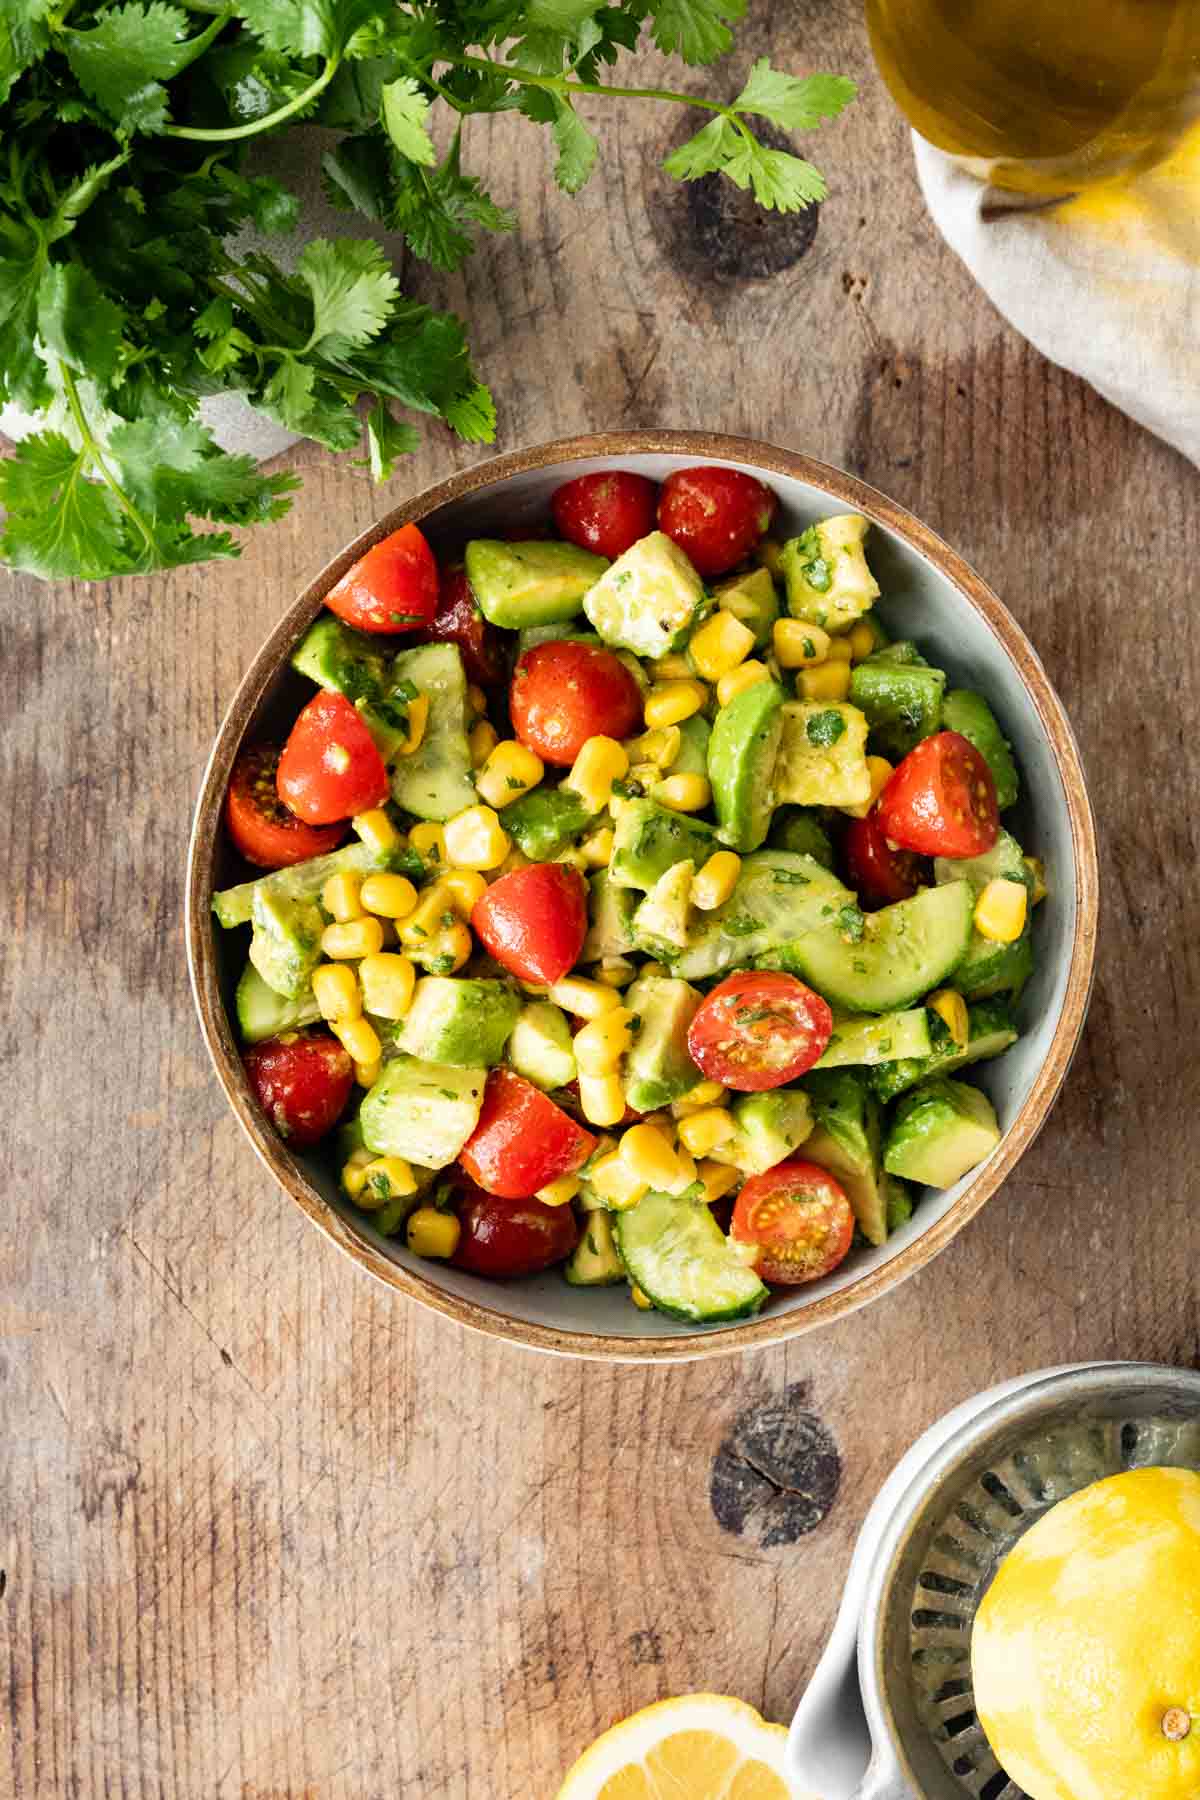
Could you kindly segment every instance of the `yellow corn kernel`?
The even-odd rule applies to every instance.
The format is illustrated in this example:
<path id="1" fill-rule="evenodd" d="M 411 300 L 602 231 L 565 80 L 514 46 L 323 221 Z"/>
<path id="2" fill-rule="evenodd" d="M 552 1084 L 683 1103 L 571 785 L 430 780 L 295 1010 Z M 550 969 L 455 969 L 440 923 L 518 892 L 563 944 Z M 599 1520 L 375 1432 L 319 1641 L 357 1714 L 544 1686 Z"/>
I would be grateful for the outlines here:
<path id="1" fill-rule="evenodd" d="M 611 1010 L 620 1007 L 619 996 L 607 985 L 584 977 L 569 975 L 547 988 L 548 996 L 553 1002 L 574 1015 L 590 1021 Z"/>
<path id="2" fill-rule="evenodd" d="M 826 662 L 849 664 L 853 661 L 851 642 L 847 636 L 835 636 L 830 639 Z"/>
<path id="3" fill-rule="evenodd" d="M 361 903 L 367 912 L 393 920 L 406 918 L 417 905 L 417 891 L 412 882 L 402 875 L 386 874 L 369 875 L 362 884 Z"/>
<path id="4" fill-rule="evenodd" d="M 724 1104 L 728 1096 L 728 1091 L 721 1083 L 711 1080 L 705 1080 L 698 1083 L 677 1100 L 671 1103 L 670 1110 L 672 1117 L 678 1121 L 703 1109 Z"/>
<path id="5" fill-rule="evenodd" d="M 396 850 L 402 846 L 402 836 L 382 808 L 375 808 L 355 816 L 352 822 L 358 837 L 371 848 L 380 853 Z"/>
<path id="6" fill-rule="evenodd" d="M 378 1058 L 371 1063 L 355 1063 L 355 1080 L 358 1086 L 368 1089 L 373 1086 L 378 1079 L 382 1068 L 382 1058 Z"/>
<path id="7" fill-rule="evenodd" d="M 580 750 L 564 784 L 578 793 L 592 812 L 600 812 L 607 804 L 613 783 L 625 776 L 629 767 L 629 759 L 622 745 L 612 738 L 598 734 L 588 739 Z"/>
<path id="8" fill-rule="evenodd" d="M 702 911 L 711 911 L 725 903 L 731 896 L 741 870 L 741 858 L 733 851 L 718 851 L 708 858 L 694 877 L 691 886 L 690 895 L 692 903 Z"/>
<path id="9" fill-rule="evenodd" d="M 778 619 L 773 628 L 773 645 L 775 657 L 782 669 L 800 668 L 825 662 L 832 640 L 823 629 L 800 619 Z"/>
<path id="10" fill-rule="evenodd" d="M 578 848 L 585 867 L 594 869 L 607 867 L 611 859 L 614 846 L 614 833 L 611 827 L 602 827 L 581 842 Z"/>
<path id="11" fill-rule="evenodd" d="M 457 1249 L 461 1231 L 460 1221 L 453 1213 L 440 1211 L 435 1207 L 422 1206 L 414 1210 L 406 1223 L 406 1244 L 412 1253 L 428 1259 L 449 1260 Z"/>
<path id="12" fill-rule="evenodd" d="M 439 823 L 424 821 L 413 826 L 409 833 L 409 841 L 412 848 L 432 863 L 444 863 L 446 859 L 443 826 Z"/>
<path id="13" fill-rule="evenodd" d="M 651 796 L 661 804 L 676 812 L 693 812 L 702 810 L 710 804 L 712 796 L 711 785 L 707 776 L 694 772 L 668 775 L 654 785 Z"/>
<path id="14" fill-rule="evenodd" d="M 875 631 L 868 621 L 860 619 L 849 632 L 848 639 L 851 651 L 851 659 L 853 663 L 861 662 L 874 653 L 877 641 Z"/>
<path id="15" fill-rule="evenodd" d="M 614 1210 L 625 1210 L 636 1205 L 649 1190 L 648 1184 L 638 1178 L 617 1151 L 592 1161 L 588 1169 L 588 1180 L 595 1192 Z"/>
<path id="16" fill-rule="evenodd" d="M 655 765 L 658 770 L 668 770 L 678 757 L 682 744 L 682 738 L 678 726 L 672 725 L 650 730 L 633 739 L 626 741 L 624 746 L 632 762 L 645 762 Z"/>
<path id="17" fill-rule="evenodd" d="M 700 711 L 707 699 L 707 690 L 703 683 L 694 679 L 661 682 L 652 687 L 644 702 L 644 716 L 647 727 L 655 728 L 678 724 Z"/>
<path id="18" fill-rule="evenodd" d="M 969 1018 L 966 1003 L 962 995 L 953 989 L 941 989 L 929 997 L 926 1003 L 945 1023 L 958 1050 L 966 1050 L 969 1039 Z"/>
<path id="19" fill-rule="evenodd" d="M 627 1008 L 618 1006 L 610 1009 L 584 1026 L 574 1037 L 573 1048 L 578 1068 L 588 1075 L 601 1076 L 615 1069 L 621 1057 L 631 1046 L 633 1013 Z"/>
<path id="20" fill-rule="evenodd" d="M 490 870 L 502 863 L 510 848 L 510 840 L 501 827 L 497 814 L 490 806 L 470 806 L 448 820 L 443 828 L 447 859 L 451 865 L 472 870 Z"/>
<path id="21" fill-rule="evenodd" d="M 381 1059 L 381 1045 L 377 1034 L 369 1021 L 361 1017 L 330 1021 L 330 1028 L 356 1064 L 368 1065 Z"/>
<path id="22" fill-rule="evenodd" d="M 689 680 L 693 679 L 692 667 L 686 655 L 680 652 L 668 654 L 650 664 L 650 669 L 655 681 L 660 683 L 680 679 Z"/>
<path id="23" fill-rule="evenodd" d="M 679 1159 L 666 1134 L 656 1127 L 643 1121 L 628 1128 L 621 1137 L 619 1155 L 635 1176 L 650 1188 L 670 1189 L 679 1183 L 681 1172 Z"/>
<path id="24" fill-rule="evenodd" d="M 373 1159 L 365 1168 L 365 1185 L 357 1204 L 364 1209 L 372 1210 L 385 1204 L 391 1199 L 409 1196 L 417 1192 L 417 1183 L 408 1162 L 397 1156 L 385 1156 Z"/>
<path id="25" fill-rule="evenodd" d="M 742 1178 L 740 1172 L 733 1167 L 710 1161 L 701 1161 L 697 1167 L 697 1176 L 704 1190 L 703 1199 L 706 1204 L 712 1204 L 737 1186 Z"/>
<path id="26" fill-rule="evenodd" d="M 535 1197 L 544 1204 L 554 1207 L 567 1204 L 578 1194 L 581 1186 L 580 1176 L 574 1174 L 561 1176 L 536 1192 Z"/>
<path id="27" fill-rule="evenodd" d="M 410 950 L 423 949 L 437 932 L 445 926 L 453 923 L 456 910 L 446 879 L 442 877 L 422 891 L 417 908 L 397 926 L 400 942 Z"/>
<path id="28" fill-rule="evenodd" d="M 324 883 L 321 894 L 321 902 L 324 909 L 335 921 L 348 922 L 361 916 L 363 909 L 361 901 L 361 881 L 359 876 L 351 873 L 340 873 L 332 876 Z"/>
<path id="29" fill-rule="evenodd" d="M 477 790 L 486 802 L 499 811 L 538 785 L 544 774 L 544 764 L 536 754 L 515 740 L 504 740 L 496 744 L 475 780 Z"/>
<path id="30" fill-rule="evenodd" d="M 694 634 L 688 646 L 691 659 L 699 674 L 709 681 L 714 682 L 741 664 L 754 647 L 755 634 L 731 613 L 718 610 Z"/>
<path id="31" fill-rule="evenodd" d="M 770 673 L 763 662 L 757 659 L 752 659 L 744 662 L 728 674 L 720 678 L 717 684 L 717 695 L 720 706 L 726 706 L 741 692 L 761 681 L 770 679 Z"/>
<path id="32" fill-rule="evenodd" d="M 472 683 L 467 686 L 467 703 L 472 714 L 478 717 L 486 715 L 487 709 L 487 696 L 479 685 Z"/>
<path id="33" fill-rule="evenodd" d="M 514 846 L 497 870 L 489 872 L 490 876 L 494 879 L 517 871 L 530 865 L 530 859 L 521 851 Z"/>
<path id="34" fill-rule="evenodd" d="M 669 1191 L 678 1195 L 682 1193 L 697 1180 L 697 1165 L 691 1153 L 685 1145 L 678 1144 L 675 1152 L 679 1170 L 676 1183 Z"/>
<path id="35" fill-rule="evenodd" d="M 851 677 L 851 669 L 849 663 L 833 661 L 799 671 L 796 681 L 797 696 L 803 700 L 836 703 L 845 701 L 849 693 Z"/>
<path id="36" fill-rule="evenodd" d="M 693 1156 L 707 1157 L 714 1148 L 728 1140 L 736 1132 L 736 1124 L 728 1110 L 717 1107 L 709 1107 L 692 1114 L 679 1122 L 678 1133 L 680 1141 Z"/>
<path id="37" fill-rule="evenodd" d="M 976 929 L 985 937 L 994 942 L 1009 943 L 1016 941 L 1024 930 L 1028 908 L 1028 893 L 1023 883 L 996 877 L 987 883 L 979 895 L 975 905 L 974 921 Z"/>
<path id="38" fill-rule="evenodd" d="M 427 693 L 419 693 L 408 704 L 405 740 L 399 745 L 397 754 L 401 756 L 411 755 L 419 748 L 423 740 L 428 720 L 430 701 Z"/>
<path id="39" fill-rule="evenodd" d="M 627 958 L 622 956 L 603 958 L 595 968 L 594 979 L 603 985 L 616 989 L 624 988 L 633 980 L 638 971 L 635 964 Z"/>
<path id="40" fill-rule="evenodd" d="M 870 791 L 867 800 L 859 806 L 839 809 L 856 818 L 865 818 L 875 805 L 894 771 L 893 765 L 886 759 L 872 754 L 866 759 L 870 782 Z"/>
<path id="41" fill-rule="evenodd" d="M 375 1160 L 373 1152 L 364 1148 L 360 1148 L 353 1151 L 343 1166 L 341 1172 L 341 1183 L 343 1190 L 351 1200 L 356 1200 L 361 1193 L 366 1183 L 366 1168 Z"/>
<path id="42" fill-rule="evenodd" d="M 625 1111 L 624 1093 L 620 1078 L 612 1071 L 598 1076 L 579 1072 L 579 1084 L 581 1109 L 588 1123 L 604 1127 L 618 1124 Z"/>
<path id="43" fill-rule="evenodd" d="M 439 880 L 439 887 L 449 899 L 455 911 L 462 920 L 469 920 L 474 907 L 487 891 L 487 879 L 480 871 L 469 869 L 451 868 Z"/>
<path id="44" fill-rule="evenodd" d="M 1030 903 L 1035 906 L 1046 898 L 1047 892 L 1044 864 L 1040 858 L 1032 856 L 1025 856 L 1024 861 L 1032 876 L 1034 885 Z"/>
<path id="45" fill-rule="evenodd" d="M 384 1018 L 398 1020 L 406 1015 L 412 1000 L 416 978 L 415 968 L 411 960 L 403 954 L 384 952 L 365 957 L 358 967 L 366 1011 Z"/>
<path id="46" fill-rule="evenodd" d="M 319 966 L 313 973 L 312 980 L 313 991 L 323 1018 L 328 1021 L 358 1017 L 363 1009 L 359 982 L 353 969 L 343 963 L 328 963 Z"/>
<path id="47" fill-rule="evenodd" d="M 472 767 L 478 769 L 483 767 L 499 741 L 499 735 L 494 726 L 486 719 L 480 719 L 473 727 L 468 735 L 468 745 Z"/>
<path id="48" fill-rule="evenodd" d="M 383 932 L 379 918 L 364 916 L 345 923 L 336 923 L 326 927 L 322 934 L 320 947 L 325 955 L 334 960 L 356 960 L 380 951 L 383 941 Z"/>
<path id="49" fill-rule="evenodd" d="M 671 971 L 666 965 L 656 962 L 649 962 L 642 965 L 640 972 L 642 976 L 661 979 L 667 979 L 671 977 Z"/>
<path id="50" fill-rule="evenodd" d="M 635 1284 L 630 1284 L 630 1297 L 634 1305 L 641 1310 L 653 1310 L 653 1303 L 643 1291 Z"/>
<path id="51" fill-rule="evenodd" d="M 452 925 L 441 929 L 430 939 L 425 951 L 424 960 L 431 969 L 436 968 L 438 973 L 456 973 L 469 961 L 474 951 L 474 943 L 468 927 L 459 920 Z"/>

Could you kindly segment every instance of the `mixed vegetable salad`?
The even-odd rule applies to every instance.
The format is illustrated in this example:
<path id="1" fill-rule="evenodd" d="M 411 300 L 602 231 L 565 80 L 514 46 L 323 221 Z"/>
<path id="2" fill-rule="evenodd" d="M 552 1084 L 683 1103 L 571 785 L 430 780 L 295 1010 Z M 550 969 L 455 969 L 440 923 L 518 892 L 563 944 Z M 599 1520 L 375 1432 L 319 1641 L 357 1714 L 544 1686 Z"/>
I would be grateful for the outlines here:
<path id="1" fill-rule="evenodd" d="M 910 1216 L 922 1186 L 950 1186 L 992 1152 L 1001 1135 L 990 1100 L 958 1072 L 1015 1041 L 1012 1006 L 1033 969 L 1032 909 L 1044 892 L 1040 868 L 999 821 L 1019 796 L 1014 759 L 984 695 L 953 688 L 913 641 L 890 641 L 877 619 L 864 516 L 839 513 L 779 542 L 776 497 L 754 477 L 726 467 L 695 467 L 655 482 L 620 468 L 578 477 L 556 490 L 544 535 L 474 539 L 443 565 L 412 523 L 379 542 L 339 581 L 291 660 L 316 687 L 284 744 L 245 748 L 230 783 L 224 821 L 234 848 L 265 873 L 215 895 L 220 926 L 252 929 L 235 1003 L 249 1081 L 267 1117 L 293 1147 L 331 1149 L 344 1193 L 384 1236 L 485 1277 L 523 1276 L 559 1263 L 577 1286 L 628 1282 L 634 1303 L 692 1321 L 751 1315 L 771 1291 L 826 1276 L 860 1243 L 879 1245 Z"/>

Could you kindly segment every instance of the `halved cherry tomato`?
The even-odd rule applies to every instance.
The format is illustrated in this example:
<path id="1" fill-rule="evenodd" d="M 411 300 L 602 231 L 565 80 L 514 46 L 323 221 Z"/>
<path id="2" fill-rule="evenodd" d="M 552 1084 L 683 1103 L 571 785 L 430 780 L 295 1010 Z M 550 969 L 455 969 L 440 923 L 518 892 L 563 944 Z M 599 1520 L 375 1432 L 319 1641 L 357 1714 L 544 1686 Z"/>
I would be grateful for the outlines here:
<path id="1" fill-rule="evenodd" d="M 734 1207 L 730 1234 L 734 1241 L 761 1246 L 753 1267 L 763 1281 L 790 1286 L 818 1279 L 838 1266 L 849 1250 L 854 1230 L 854 1214 L 844 1190 L 830 1174 L 814 1163 L 799 1158 L 787 1160 L 744 1183 Z"/>
<path id="2" fill-rule="evenodd" d="M 722 575 L 747 556 L 769 528 L 778 508 L 778 498 L 756 478 L 736 470 L 715 466 L 703 466 L 672 472 L 664 481 L 658 508 L 658 527 L 684 551 L 700 574 L 706 578 Z"/>
<path id="3" fill-rule="evenodd" d="M 849 820 L 842 841 L 842 853 L 849 883 L 855 890 L 863 906 L 869 910 L 905 899 L 913 895 L 921 884 L 925 868 L 914 852 L 895 848 L 889 843 L 876 807 L 865 818 Z"/>
<path id="4" fill-rule="evenodd" d="M 438 602 L 438 570 L 427 539 L 415 524 L 406 524 L 375 545 L 347 571 L 326 597 L 325 605 L 341 619 L 362 631 L 392 634 L 429 628 L 434 619 Z"/>
<path id="5" fill-rule="evenodd" d="M 657 487 L 649 478 L 629 471 L 611 470 L 580 476 L 558 488 L 551 499 L 556 527 L 563 538 L 589 551 L 614 559 L 654 529 Z"/>
<path id="6" fill-rule="evenodd" d="M 281 753 L 277 746 L 259 745 L 243 749 L 235 764 L 226 798 L 225 823 L 236 849 L 248 862 L 266 869 L 278 869 L 334 850 L 345 833 L 344 823 L 315 827 L 302 821 L 280 800 L 277 789 L 277 771 Z"/>
<path id="7" fill-rule="evenodd" d="M 589 1158 L 597 1140 L 535 1086 L 513 1071 L 499 1066 L 489 1073 L 477 1126 L 460 1153 L 459 1161 L 470 1177 L 489 1193 L 512 1199 L 527 1198 L 559 1177 L 574 1172 Z"/>
<path id="8" fill-rule="evenodd" d="M 992 849 L 999 832 L 999 814 L 994 781 L 988 765 L 977 749 L 959 733 L 944 730 L 922 741 L 899 764 L 884 789 L 876 808 L 887 838 L 896 845 L 931 857 L 970 858 Z"/>
<path id="9" fill-rule="evenodd" d="M 642 719 L 641 692 L 631 673 L 613 652 L 601 647 L 557 639 L 528 649 L 517 664 L 510 690 L 510 711 L 516 735 L 545 762 L 569 767 L 587 739 L 598 734 L 623 739 L 638 729 Z"/>
<path id="10" fill-rule="evenodd" d="M 570 1205 L 552 1207 L 532 1198 L 504 1199 L 463 1182 L 457 1210 L 462 1232 L 452 1262 L 459 1268 L 491 1278 L 510 1278 L 536 1273 L 566 1258 L 575 1248 L 580 1230 Z"/>
<path id="11" fill-rule="evenodd" d="M 383 759 L 359 713 L 342 694 L 321 691 L 302 709 L 280 757 L 277 774 L 277 792 L 282 802 L 309 824 L 321 824 L 346 818 L 379 805 L 388 797 L 389 783 Z"/>
<path id="12" fill-rule="evenodd" d="M 578 959 L 588 928 L 587 887 L 579 871 L 560 863 L 539 863 L 517 870 L 494 881 L 472 910 L 470 925 L 490 956 L 522 981 L 550 985 L 566 975 Z"/>
<path id="13" fill-rule="evenodd" d="M 281 1137 L 294 1147 L 306 1148 L 319 1142 L 336 1123 L 347 1103 L 355 1078 L 354 1063 L 346 1050 L 327 1031 L 288 1033 L 253 1046 L 242 1057 L 248 1078 L 259 1104 Z"/>
<path id="14" fill-rule="evenodd" d="M 442 569 L 436 617 L 428 627 L 428 634 L 433 640 L 454 642 L 460 650 L 467 679 L 486 688 L 497 685 L 504 680 L 505 664 L 499 634 L 483 617 L 461 565 Z"/>
<path id="15" fill-rule="evenodd" d="M 821 996 L 791 975 L 765 970 L 731 975 L 710 991 L 693 1017 L 687 1039 L 690 1056 L 705 1076 L 740 1092 L 760 1091 L 780 1086 L 802 1075 L 819 1060 L 833 1031 L 831 1008 Z"/>

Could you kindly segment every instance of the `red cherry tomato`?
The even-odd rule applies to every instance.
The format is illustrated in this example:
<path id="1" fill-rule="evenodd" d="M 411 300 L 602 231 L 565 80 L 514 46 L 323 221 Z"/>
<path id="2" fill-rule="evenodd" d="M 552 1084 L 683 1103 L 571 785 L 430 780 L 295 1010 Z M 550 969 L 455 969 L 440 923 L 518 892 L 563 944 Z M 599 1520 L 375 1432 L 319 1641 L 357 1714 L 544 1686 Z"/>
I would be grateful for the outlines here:
<path id="1" fill-rule="evenodd" d="M 671 473 L 664 481 L 658 508 L 658 527 L 685 552 L 701 575 L 707 578 L 721 575 L 746 558 L 770 526 L 778 507 L 777 497 L 757 479 L 737 470 L 713 466 L 691 468 Z"/>
<path id="2" fill-rule="evenodd" d="M 461 1227 L 460 1240 L 452 1261 L 457 1267 L 490 1278 L 510 1278 L 536 1273 L 561 1261 L 573 1251 L 578 1240 L 578 1225 L 570 1205 L 551 1207 L 533 1198 L 504 1199 L 464 1183 L 457 1209 Z"/>
<path id="3" fill-rule="evenodd" d="M 288 1033 L 253 1046 L 244 1053 L 244 1067 L 258 1103 L 280 1136 L 295 1148 L 313 1146 L 332 1129 L 344 1109 L 355 1080 L 354 1062 L 342 1045 L 326 1032 Z"/>
<path id="4" fill-rule="evenodd" d="M 433 623 L 438 603 L 438 572 L 434 557 L 426 538 L 415 524 L 406 524 L 375 545 L 345 573 L 326 597 L 326 606 L 348 624 L 364 631 L 391 634 L 426 629 Z"/>
<path id="5" fill-rule="evenodd" d="M 842 853 L 848 880 L 865 908 L 871 909 L 903 900 L 913 895 L 921 884 L 924 871 L 921 860 L 912 852 L 893 848 L 889 843 L 876 807 L 864 818 L 849 821 L 842 840 Z"/>
<path id="6" fill-rule="evenodd" d="M 613 652 L 600 647 L 557 639 L 534 647 L 519 659 L 510 690 L 510 711 L 515 731 L 522 742 L 546 762 L 569 767 L 588 738 L 600 734 L 621 740 L 639 729 L 642 719 L 641 693 L 631 673 Z"/>
<path id="7" fill-rule="evenodd" d="M 549 985 L 564 977 L 578 960 L 588 928 L 587 887 L 579 871 L 559 863 L 542 863 L 517 870 L 494 881 L 472 910 L 470 925 L 490 955 L 520 980 Z"/>
<path id="8" fill-rule="evenodd" d="M 460 1153 L 459 1161 L 470 1177 L 488 1192 L 512 1199 L 529 1197 L 562 1175 L 573 1173 L 587 1160 L 597 1140 L 535 1086 L 511 1070 L 500 1067 L 489 1072 L 478 1124 Z"/>
<path id="9" fill-rule="evenodd" d="M 999 814 L 994 781 L 988 765 L 977 749 L 959 733 L 945 730 L 922 741 L 905 757 L 891 776 L 876 807 L 887 838 L 900 847 L 930 856 L 970 858 L 992 849 L 999 832 Z"/>
<path id="10" fill-rule="evenodd" d="M 346 818 L 379 805 L 388 797 L 389 783 L 383 759 L 359 713 L 343 695 L 321 691 L 303 708 L 280 757 L 277 774 L 277 792 L 282 802 L 309 824 L 322 824 Z"/>
<path id="11" fill-rule="evenodd" d="M 796 1157 L 744 1182 L 734 1207 L 730 1234 L 734 1241 L 762 1246 L 753 1266 L 762 1281 L 790 1286 L 818 1279 L 837 1267 L 851 1248 L 855 1216 L 841 1185 L 820 1166 Z"/>
<path id="12" fill-rule="evenodd" d="M 552 512 L 561 537 L 592 552 L 614 559 L 655 529 L 656 484 L 644 476 L 629 471 L 613 470 L 580 476 L 558 488 L 552 498 Z"/>
<path id="13" fill-rule="evenodd" d="M 763 971 L 730 975 L 709 992 L 692 1019 L 687 1038 L 690 1056 L 704 1075 L 738 1091 L 757 1091 L 778 1087 L 801 1076 L 819 1060 L 833 1031 L 832 1013 L 825 999 L 794 977 L 780 972 Z"/>
<path id="14" fill-rule="evenodd" d="M 280 801 L 277 789 L 277 771 L 281 753 L 277 746 L 259 745 L 242 750 L 235 764 L 226 799 L 225 824 L 236 849 L 247 861 L 266 869 L 278 869 L 333 850 L 344 835 L 343 823 L 318 827 L 304 823 Z"/>
<path id="15" fill-rule="evenodd" d="M 459 647 L 468 680 L 485 687 L 495 686 L 504 680 L 505 666 L 499 633 L 483 618 L 461 565 L 441 570 L 438 607 L 435 618 L 428 628 L 428 635 L 435 640 L 453 642 Z"/>

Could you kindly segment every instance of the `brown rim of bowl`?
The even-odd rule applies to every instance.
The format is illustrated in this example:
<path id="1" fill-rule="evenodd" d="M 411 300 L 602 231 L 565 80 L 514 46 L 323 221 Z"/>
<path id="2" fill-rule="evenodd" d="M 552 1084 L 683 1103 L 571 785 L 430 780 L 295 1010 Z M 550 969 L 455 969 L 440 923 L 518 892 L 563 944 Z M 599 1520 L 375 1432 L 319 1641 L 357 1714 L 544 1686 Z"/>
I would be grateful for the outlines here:
<path id="1" fill-rule="evenodd" d="M 185 924 L 189 968 L 203 1035 L 223 1090 L 260 1160 L 315 1225 L 358 1265 L 391 1287 L 461 1324 L 528 1348 L 611 1361 L 685 1361 L 774 1345 L 847 1314 L 889 1290 L 935 1257 L 995 1192 L 1039 1132 L 1063 1083 L 1083 1027 L 1091 985 L 1098 916 L 1098 875 L 1095 833 L 1079 752 L 1067 717 L 1030 642 L 990 588 L 953 550 L 909 512 L 848 473 L 799 454 L 755 440 L 699 432 L 646 430 L 585 435 L 495 457 L 454 475 L 395 507 L 363 532 L 316 575 L 269 635 L 235 693 L 204 771 L 189 845 Z M 1065 788 L 1075 869 L 1076 903 L 1070 970 L 1052 1046 L 1019 1113 L 989 1165 L 945 1214 L 889 1262 L 802 1309 L 759 1317 L 717 1332 L 615 1339 L 518 1320 L 496 1308 L 442 1291 L 363 1241 L 310 1184 L 252 1101 L 220 993 L 211 911 L 215 843 L 228 778 L 247 723 L 300 633 L 315 618 L 331 585 L 375 542 L 400 526 L 522 473 L 576 460 L 657 453 L 733 461 L 809 483 L 889 529 L 933 564 L 974 607 L 1020 674 L 1052 748 Z"/>

